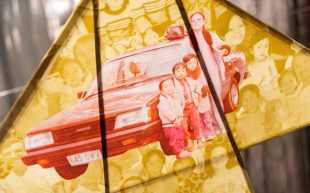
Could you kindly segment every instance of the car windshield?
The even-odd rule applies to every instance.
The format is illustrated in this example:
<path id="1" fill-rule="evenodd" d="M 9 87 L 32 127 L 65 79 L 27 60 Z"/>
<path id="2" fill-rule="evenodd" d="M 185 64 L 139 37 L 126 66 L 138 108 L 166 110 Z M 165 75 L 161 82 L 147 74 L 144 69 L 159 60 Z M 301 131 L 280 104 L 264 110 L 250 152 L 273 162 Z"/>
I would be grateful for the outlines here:
<path id="1" fill-rule="evenodd" d="M 106 90 L 122 86 L 130 85 L 136 82 L 140 82 L 147 81 L 148 79 L 169 74 L 171 74 L 172 67 L 177 63 L 181 61 L 183 56 L 180 43 L 168 46 L 145 51 L 141 52 L 131 55 L 107 62 L 102 68 L 102 82 L 103 90 Z M 97 80 L 94 80 L 93 84 L 87 95 L 97 94 Z"/>

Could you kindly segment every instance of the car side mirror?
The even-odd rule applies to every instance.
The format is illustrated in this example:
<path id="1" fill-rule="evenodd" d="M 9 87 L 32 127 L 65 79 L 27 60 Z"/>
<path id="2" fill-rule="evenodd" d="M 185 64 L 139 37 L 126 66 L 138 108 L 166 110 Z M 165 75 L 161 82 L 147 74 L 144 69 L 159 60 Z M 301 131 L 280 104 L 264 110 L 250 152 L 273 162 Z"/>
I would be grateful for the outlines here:
<path id="1" fill-rule="evenodd" d="M 81 99 L 85 97 L 87 93 L 87 91 L 79 91 L 77 94 L 78 99 Z"/>

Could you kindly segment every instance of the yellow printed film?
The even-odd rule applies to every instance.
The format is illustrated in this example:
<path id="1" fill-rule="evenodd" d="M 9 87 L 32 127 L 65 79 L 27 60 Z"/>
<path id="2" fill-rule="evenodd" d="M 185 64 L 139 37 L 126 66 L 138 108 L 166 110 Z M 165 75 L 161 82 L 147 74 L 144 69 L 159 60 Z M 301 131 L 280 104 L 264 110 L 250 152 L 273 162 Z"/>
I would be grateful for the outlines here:
<path id="1" fill-rule="evenodd" d="M 309 92 L 307 86 L 307 82 L 309 75 L 309 50 L 306 48 L 259 21 L 253 17 L 229 3 L 221 0 L 212 0 L 210 1 L 183 1 L 194 32 L 195 31 L 197 19 L 202 19 L 205 23 L 204 31 L 210 32 L 212 36 L 213 44 L 220 48 L 218 45 L 226 45 L 230 47 L 230 54 L 224 57 L 228 58 L 237 54 L 242 54 L 245 59 L 246 69 L 246 76 L 241 74 L 239 68 L 232 73 L 231 69 L 233 64 L 225 64 L 225 69 L 221 71 L 220 66 L 216 69 L 210 67 L 208 71 L 215 73 L 225 74 L 226 77 L 221 80 L 211 77 L 213 83 L 216 87 L 217 82 L 231 81 L 226 91 L 223 85 L 221 89 L 222 99 L 225 95 L 229 96 L 229 100 L 224 103 L 224 109 L 228 107 L 233 111 L 229 112 L 225 112 L 230 128 L 233 132 L 236 141 L 240 149 L 243 149 L 271 138 L 308 125 L 310 120 L 307 112 L 309 108 L 307 96 Z M 195 34 L 200 45 L 201 51 L 205 50 L 200 40 L 199 32 Z M 220 44 L 217 44 L 216 38 L 220 40 Z M 222 53 L 221 48 L 217 52 Z"/>
<path id="2" fill-rule="evenodd" d="M 98 1 L 98 23 L 94 24 L 94 12 L 91 1 L 82 1 L 58 39 L 52 47 L 25 91 L 19 99 L 23 105 L 15 106 L 18 112 L 11 112 L 4 122 L 10 122 L 7 133 L 1 145 L 1 174 L 0 187 L 7 192 L 103 192 L 107 183 L 111 192 L 123 191 L 128 192 L 192 192 L 252 192 L 245 173 L 240 165 L 231 145 L 217 108 L 189 36 L 189 33 L 194 33 L 201 54 L 223 111 L 239 148 L 243 149 L 271 138 L 308 125 L 309 98 L 308 83 L 309 76 L 309 50 L 284 36 L 225 1 L 220 0 L 198 1 L 182 1 L 193 31 L 188 32 L 175 1 L 169 0 L 147 0 L 137 1 L 131 0 L 109 1 Z M 104 109 L 107 162 L 108 181 L 104 181 L 104 170 L 102 160 L 102 139 L 99 115 L 100 108 Z M 94 26 L 99 30 L 101 69 L 96 68 L 96 58 Z M 102 90 L 98 90 L 97 73 L 101 75 Z M 99 107 L 98 100 L 103 97 L 104 107 Z"/>
<path id="3" fill-rule="evenodd" d="M 145 0 L 143 1 L 106 1 L 104 8 L 99 9 L 99 18 L 98 23 L 99 35 L 103 43 L 101 52 L 108 60 L 102 63 L 100 72 L 102 80 L 106 133 L 107 167 L 109 179 L 109 187 L 112 192 L 124 189 L 123 192 L 163 192 L 167 190 L 171 192 L 183 192 L 194 186 L 197 192 L 206 192 L 221 191 L 219 187 L 222 183 L 227 183 L 227 192 L 240 188 L 246 192 L 250 191 L 243 169 L 239 165 L 229 141 L 222 121 L 201 68 L 175 1 L 167 0 L 153 1 Z M 228 171 L 240 176 L 240 182 L 235 182 L 229 177 L 222 181 L 220 177 L 214 177 L 212 172 L 217 170 L 212 160 L 222 159 L 223 156 L 222 175 Z M 89 96 L 95 96 L 98 88 L 95 83 L 89 91 Z M 234 162 L 231 167 L 226 168 L 226 162 Z M 184 175 L 192 176 L 187 179 Z"/>
<path id="4" fill-rule="evenodd" d="M 70 151 L 65 149 L 59 150 L 60 145 L 65 147 L 73 141 L 78 142 L 84 136 L 73 134 L 74 128 L 71 128 L 72 131 L 65 129 L 58 133 L 54 131 L 67 125 L 70 120 L 75 120 L 81 114 L 69 114 L 63 111 L 71 108 L 81 100 L 78 94 L 81 91 L 87 90 L 95 79 L 96 75 L 95 50 L 94 33 L 93 35 L 92 5 L 90 1 L 82 1 L 77 7 L 65 26 L 61 34 L 52 46 L 42 61 L 40 66 L 19 98 L 16 104 L 6 118 L 1 127 L 2 131 L 6 129 L 7 133 L 1 142 L 0 149 L 1 168 L 0 185 L 0 192 L 84 192 L 99 191 L 104 190 L 103 169 L 103 165 L 101 161 L 94 162 L 88 165 L 71 166 L 66 159 L 66 156 L 70 155 Z M 100 142 L 100 129 L 98 135 Z M 80 131 L 85 133 L 86 126 L 85 129 Z"/>

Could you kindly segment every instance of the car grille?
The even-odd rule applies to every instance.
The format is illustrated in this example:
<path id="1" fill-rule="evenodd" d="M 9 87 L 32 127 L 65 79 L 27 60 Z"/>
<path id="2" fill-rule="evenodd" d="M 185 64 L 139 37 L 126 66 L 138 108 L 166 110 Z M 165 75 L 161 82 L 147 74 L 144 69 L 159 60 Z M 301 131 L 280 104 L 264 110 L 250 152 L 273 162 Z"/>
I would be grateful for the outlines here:
<path id="1" fill-rule="evenodd" d="M 53 133 L 53 137 L 56 144 L 65 144 L 75 142 L 77 142 L 81 140 L 88 139 L 96 137 L 101 136 L 100 124 L 99 121 L 91 124 L 80 125 L 76 127 L 71 127 L 64 129 L 59 129 L 54 131 Z M 113 130 L 115 122 L 115 118 L 109 118 L 111 119 L 107 119 L 105 125 L 106 123 L 107 132 Z"/>

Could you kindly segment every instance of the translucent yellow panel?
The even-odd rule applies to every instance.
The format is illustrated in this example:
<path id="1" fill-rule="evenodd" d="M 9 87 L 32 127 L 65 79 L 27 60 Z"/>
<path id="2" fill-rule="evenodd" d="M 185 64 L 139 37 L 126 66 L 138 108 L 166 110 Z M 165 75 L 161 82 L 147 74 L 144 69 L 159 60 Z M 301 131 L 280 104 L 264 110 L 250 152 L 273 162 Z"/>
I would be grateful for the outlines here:
<path id="1" fill-rule="evenodd" d="M 227 57 L 237 53 L 243 54 L 246 61 L 247 76 L 243 76 L 238 70 L 231 74 L 228 70 L 232 67 L 226 65 L 224 70 L 219 67 L 215 68 L 210 67 L 211 78 L 214 85 L 220 85 L 217 82 L 232 80 L 228 85 L 228 94 L 232 93 L 231 98 L 228 104 L 224 104 L 224 110 L 232 104 L 236 104 L 233 112 L 226 113 L 226 117 L 230 127 L 233 132 L 239 148 L 243 149 L 271 138 L 305 126 L 309 124 L 310 118 L 308 111 L 309 105 L 307 80 L 309 79 L 310 55 L 308 49 L 259 21 L 253 17 L 229 3 L 225 1 L 217 0 L 210 1 L 183 1 L 193 29 L 197 28 L 197 20 L 201 19 L 204 23 L 204 31 L 212 33 L 213 45 L 226 45 L 230 47 L 230 53 Z M 224 73 L 225 70 L 226 80 L 220 80 L 212 77 L 214 73 Z M 204 50 L 200 35 L 197 40 L 203 53 Z M 222 97 L 227 93 L 222 86 Z M 238 82 L 238 90 L 236 87 L 233 82 Z M 216 49 L 216 52 L 221 54 L 221 49 Z"/>

